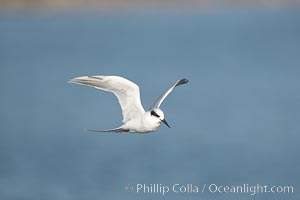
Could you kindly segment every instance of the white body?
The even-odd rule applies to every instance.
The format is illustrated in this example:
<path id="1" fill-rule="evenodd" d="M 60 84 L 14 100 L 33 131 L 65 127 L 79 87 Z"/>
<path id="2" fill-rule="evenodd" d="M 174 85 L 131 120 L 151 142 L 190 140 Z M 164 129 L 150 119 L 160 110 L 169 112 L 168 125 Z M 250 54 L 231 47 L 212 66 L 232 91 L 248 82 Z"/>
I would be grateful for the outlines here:
<path id="1" fill-rule="evenodd" d="M 132 119 L 124 123 L 121 127 L 121 128 L 125 130 L 130 130 L 128 131 L 133 132 L 146 133 L 156 131 L 159 127 L 161 123 L 162 122 L 158 119 L 151 116 L 149 111 L 148 111 L 143 114 Z"/>
<path id="2" fill-rule="evenodd" d="M 178 81 L 170 88 L 158 98 L 154 105 L 149 111 L 145 112 L 140 100 L 140 91 L 138 85 L 122 77 L 116 76 L 82 76 L 70 80 L 69 82 L 79 84 L 86 85 L 114 93 L 118 99 L 122 110 L 123 118 L 123 125 L 117 128 L 108 130 L 92 130 L 99 132 L 131 132 L 146 133 L 156 131 L 159 127 L 162 121 L 169 127 L 164 118 L 164 113 L 159 108 L 161 104 L 169 93 L 177 86 L 184 84 L 188 82 L 185 78 Z"/>

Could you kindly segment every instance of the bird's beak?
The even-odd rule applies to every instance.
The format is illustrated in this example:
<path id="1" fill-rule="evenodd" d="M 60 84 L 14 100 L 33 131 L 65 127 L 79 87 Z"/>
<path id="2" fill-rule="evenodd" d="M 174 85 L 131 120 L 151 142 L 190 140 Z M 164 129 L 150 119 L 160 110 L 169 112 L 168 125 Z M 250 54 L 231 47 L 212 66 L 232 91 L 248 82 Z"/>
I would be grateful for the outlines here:
<path id="1" fill-rule="evenodd" d="M 162 122 L 167 126 L 170 128 L 170 127 L 166 120 L 164 119 L 160 121 Z"/>

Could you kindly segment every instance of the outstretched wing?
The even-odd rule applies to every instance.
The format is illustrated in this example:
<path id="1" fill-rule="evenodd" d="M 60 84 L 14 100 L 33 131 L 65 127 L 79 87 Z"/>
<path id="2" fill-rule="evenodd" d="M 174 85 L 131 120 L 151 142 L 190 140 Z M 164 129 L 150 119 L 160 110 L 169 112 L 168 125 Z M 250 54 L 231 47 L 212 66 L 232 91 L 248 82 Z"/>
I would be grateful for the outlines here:
<path id="1" fill-rule="evenodd" d="M 152 107 L 153 108 L 159 108 L 162 103 L 168 95 L 172 92 L 174 88 L 180 85 L 188 83 L 188 80 L 186 79 L 183 79 L 179 80 L 171 87 L 165 92 L 157 99 Z"/>
<path id="2" fill-rule="evenodd" d="M 84 76 L 80 77 L 74 78 L 68 82 L 90 86 L 95 88 L 114 93 L 118 99 L 122 110 L 123 118 L 123 123 L 124 123 L 133 118 L 144 113 L 145 111 L 141 103 L 140 96 L 140 91 L 138 85 L 122 77 L 116 76 Z"/>

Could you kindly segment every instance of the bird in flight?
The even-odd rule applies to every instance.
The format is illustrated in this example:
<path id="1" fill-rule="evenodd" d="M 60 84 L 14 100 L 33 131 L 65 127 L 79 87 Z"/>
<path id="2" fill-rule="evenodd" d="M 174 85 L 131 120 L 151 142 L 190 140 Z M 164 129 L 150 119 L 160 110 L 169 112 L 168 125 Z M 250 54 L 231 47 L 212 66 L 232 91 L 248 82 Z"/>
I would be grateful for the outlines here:
<path id="1" fill-rule="evenodd" d="M 149 111 L 145 111 L 141 103 L 140 96 L 140 90 L 138 85 L 129 80 L 119 76 L 100 76 L 83 76 L 74 78 L 68 81 L 72 83 L 90 86 L 98 89 L 111 92 L 117 97 L 122 110 L 123 119 L 123 123 L 120 127 L 112 129 L 106 130 L 91 130 L 89 131 L 104 132 L 122 132 L 143 133 L 147 133 L 152 132 L 157 130 L 161 123 L 163 123 L 170 128 L 169 124 L 167 122 L 164 117 L 164 114 L 160 107 L 162 103 L 168 95 L 172 92 L 175 87 L 188 83 L 188 79 L 183 79 L 179 80 L 174 84 L 159 97 Z"/>

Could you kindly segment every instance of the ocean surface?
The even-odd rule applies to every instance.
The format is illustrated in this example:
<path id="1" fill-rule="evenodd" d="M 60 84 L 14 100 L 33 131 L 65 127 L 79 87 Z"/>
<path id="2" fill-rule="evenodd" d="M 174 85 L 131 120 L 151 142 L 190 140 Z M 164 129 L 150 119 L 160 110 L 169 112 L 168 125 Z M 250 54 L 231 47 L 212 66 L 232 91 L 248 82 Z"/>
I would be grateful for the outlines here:
<path id="1" fill-rule="evenodd" d="M 272 200 L 299 199 L 300 177 L 299 169 L 300 159 L 300 11 L 296 8 L 283 10 L 277 9 L 186 10 L 178 12 L 167 11 L 103 12 L 98 11 L 70 12 L 32 12 L 0 11 L 0 200 L 47 200 L 146 199 L 257 199 Z M 123 117 L 117 100 L 111 93 L 100 91 L 93 88 L 67 83 L 68 79 L 83 75 L 120 75 L 137 83 L 141 89 L 141 98 L 145 109 L 150 108 L 157 97 L 180 78 L 188 78 L 190 83 L 177 88 L 166 100 L 161 107 L 171 128 L 162 125 L 157 132 L 149 134 L 104 134 L 90 132 L 86 129 L 107 129 L 119 126 Z M 242 192 L 238 193 L 222 191 L 222 187 L 253 186 L 259 185 L 268 186 L 292 186 L 294 192 Z M 171 192 L 174 183 L 185 187 L 193 183 L 193 188 L 198 187 L 198 192 Z M 155 185 L 170 187 L 170 192 L 163 194 L 149 189 Z M 145 184 L 148 189 L 136 191 L 138 184 Z M 213 191 L 215 184 L 221 191 Z"/>

